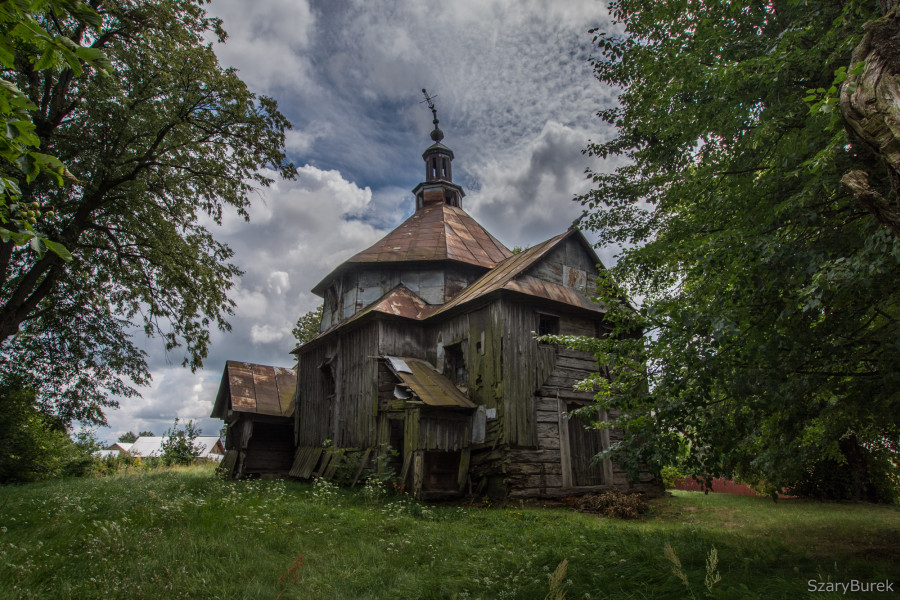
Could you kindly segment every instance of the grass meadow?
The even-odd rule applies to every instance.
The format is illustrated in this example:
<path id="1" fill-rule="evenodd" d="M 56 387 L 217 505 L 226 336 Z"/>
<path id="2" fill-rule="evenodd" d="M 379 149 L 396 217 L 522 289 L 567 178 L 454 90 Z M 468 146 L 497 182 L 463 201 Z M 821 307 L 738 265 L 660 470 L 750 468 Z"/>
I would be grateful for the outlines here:
<path id="1" fill-rule="evenodd" d="M 620 521 L 542 504 L 424 504 L 402 497 L 384 495 L 377 485 L 345 491 L 324 482 L 315 485 L 280 480 L 235 482 L 218 480 L 210 468 L 192 467 L 0 487 L 0 598 L 243 599 L 406 599 L 429 598 L 483 599 L 716 598 L 813 598 L 894 597 L 900 589 L 900 507 L 855 505 L 678 492 L 654 502 L 642 520 Z M 892 581 L 895 594 L 809 593 L 810 582 Z"/>

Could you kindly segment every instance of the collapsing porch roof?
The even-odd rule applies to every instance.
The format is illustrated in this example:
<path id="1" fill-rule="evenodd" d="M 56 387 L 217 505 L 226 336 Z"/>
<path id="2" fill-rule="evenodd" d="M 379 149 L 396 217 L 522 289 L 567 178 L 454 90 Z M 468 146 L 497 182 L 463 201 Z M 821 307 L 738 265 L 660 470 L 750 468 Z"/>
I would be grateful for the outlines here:
<path id="1" fill-rule="evenodd" d="M 475 409 L 476 405 L 469 400 L 452 382 L 436 370 L 431 364 L 419 359 L 402 357 L 384 356 L 390 369 L 413 395 L 427 406 L 446 408 L 454 408 Z"/>

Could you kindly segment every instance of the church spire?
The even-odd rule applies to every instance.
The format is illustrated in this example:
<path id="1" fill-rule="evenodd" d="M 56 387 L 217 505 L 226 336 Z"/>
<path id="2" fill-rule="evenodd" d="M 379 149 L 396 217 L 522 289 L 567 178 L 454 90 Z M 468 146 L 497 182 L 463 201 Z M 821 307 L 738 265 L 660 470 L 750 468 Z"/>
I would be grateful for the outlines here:
<path id="1" fill-rule="evenodd" d="M 434 128 L 430 134 L 433 144 L 426 149 L 422 156 L 426 167 L 426 179 L 412 190 L 416 200 L 416 212 L 430 205 L 448 205 L 462 209 L 461 202 L 465 194 L 461 187 L 452 182 L 452 169 L 451 164 L 454 157 L 453 151 L 441 143 L 445 134 L 438 126 L 437 111 L 433 101 L 437 96 L 429 96 L 426 90 L 422 89 L 426 102 L 433 115 Z"/>
<path id="2" fill-rule="evenodd" d="M 441 181 L 452 183 L 452 170 L 451 163 L 454 156 L 452 150 L 442 144 L 444 133 L 438 126 L 439 122 L 435 105 L 433 101 L 437 96 L 429 96 L 427 92 L 423 87 L 422 91 L 425 97 L 425 101 L 432 112 L 434 128 L 430 135 L 434 144 L 427 149 L 423 155 L 426 166 L 426 182 Z"/>

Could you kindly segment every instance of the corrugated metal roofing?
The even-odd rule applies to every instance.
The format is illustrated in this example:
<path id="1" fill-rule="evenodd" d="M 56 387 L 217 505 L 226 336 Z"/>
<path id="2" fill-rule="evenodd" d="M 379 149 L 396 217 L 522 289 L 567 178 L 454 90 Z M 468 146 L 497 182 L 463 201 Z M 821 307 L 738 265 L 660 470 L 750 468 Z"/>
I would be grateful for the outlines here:
<path id="1" fill-rule="evenodd" d="M 293 413 L 294 397 L 296 389 L 296 372 L 290 369 L 235 361 L 227 361 L 212 417 L 224 418 L 228 410 L 274 416 L 288 416 Z"/>
<path id="2" fill-rule="evenodd" d="M 467 398 L 451 381 L 436 371 L 432 365 L 422 360 L 414 358 L 385 356 L 391 366 L 394 373 L 410 390 L 417 397 L 428 406 L 464 408 L 473 409 L 477 406 Z M 393 368 L 395 361 L 400 361 L 407 367 L 408 371 Z"/>

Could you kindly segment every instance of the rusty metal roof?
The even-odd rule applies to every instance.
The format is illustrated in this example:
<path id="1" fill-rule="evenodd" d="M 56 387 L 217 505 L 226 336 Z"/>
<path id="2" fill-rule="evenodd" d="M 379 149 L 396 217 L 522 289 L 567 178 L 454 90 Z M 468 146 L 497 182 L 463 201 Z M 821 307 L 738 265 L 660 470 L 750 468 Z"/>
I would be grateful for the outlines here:
<path id="1" fill-rule="evenodd" d="M 530 248 L 503 261 L 469 286 L 458 295 L 443 305 L 430 316 L 435 316 L 449 311 L 458 306 L 475 300 L 498 290 L 506 290 L 543 298 L 579 307 L 587 310 L 596 311 L 603 310 L 600 306 L 590 300 L 580 291 L 524 274 L 532 266 L 564 240 L 573 235 L 582 235 L 578 230 L 571 229 L 566 232 Z M 590 248 L 589 244 L 584 240 L 585 245 Z"/>
<path id="2" fill-rule="evenodd" d="M 325 331 L 320 333 L 306 344 L 314 342 L 329 335 L 334 331 L 345 327 L 357 321 L 374 312 L 416 320 L 422 320 L 437 310 L 440 305 L 430 305 L 402 284 L 398 284 L 380 298 L 362 310 L 348 318 L 333 325 Z M 304 344 L 291 351 L 292 354 L 297 354 L 300 348 L 307 346 Z"/>
<path id="3" fill-rule="evenodd" d="M 289 416 L 293 413 L 297 373 L 291 369 L 233 361 L 227 361 L 213 411 L 211 417 L 225 418 L 229 411 L 275 416 Z"/>
<path id="4" fill-rule="evenodd" d="M 364 309 L 347 319 L 336 324 L 312 340 L 316 341 L 369 315 L 376 312 L 420 321 L 446 313 L 460 306 L 477 300 L 499 290 L 504 290 L 558 302 L 594 312 L 604 312 L 605 308 L 589 299 L 585 294 L 575 289 L 525 274 L 527 270 L 537 263 L 560 243 L 572 236 L 577 235 L 599 265 L 600 261 L 581 232 L 575 229 L 571 229 L 524 251 L 506 258 L 443 305 L 429 305 L 412 291 L 400 284 Z"/>
<path id="5" fill-rule="evenodd" d="M 491 268 L 501 261 L 512 256 L 512 252 L 489 233 L 469 215 L 460 208 L 441 203 L 425 205 L 400 225 L 372 246 L 348 259 L 313 288 L 314 293 L 321 295 L 335 276 L 352 264 L 383 263 L 390 262 L 451 260 L 487 268 Z"/>
<path id="6" fill-rule="evenodd" d="M 413 358 L 385 356 L 392 371 L 413 394 L 426 405 L 436 407 L 473 409 L 477 406 L 467 398 L 449 379 L 437 372 L 431 364 L 419 359 Z M 408 369 L 403 369 L 404 365 Z"/>

